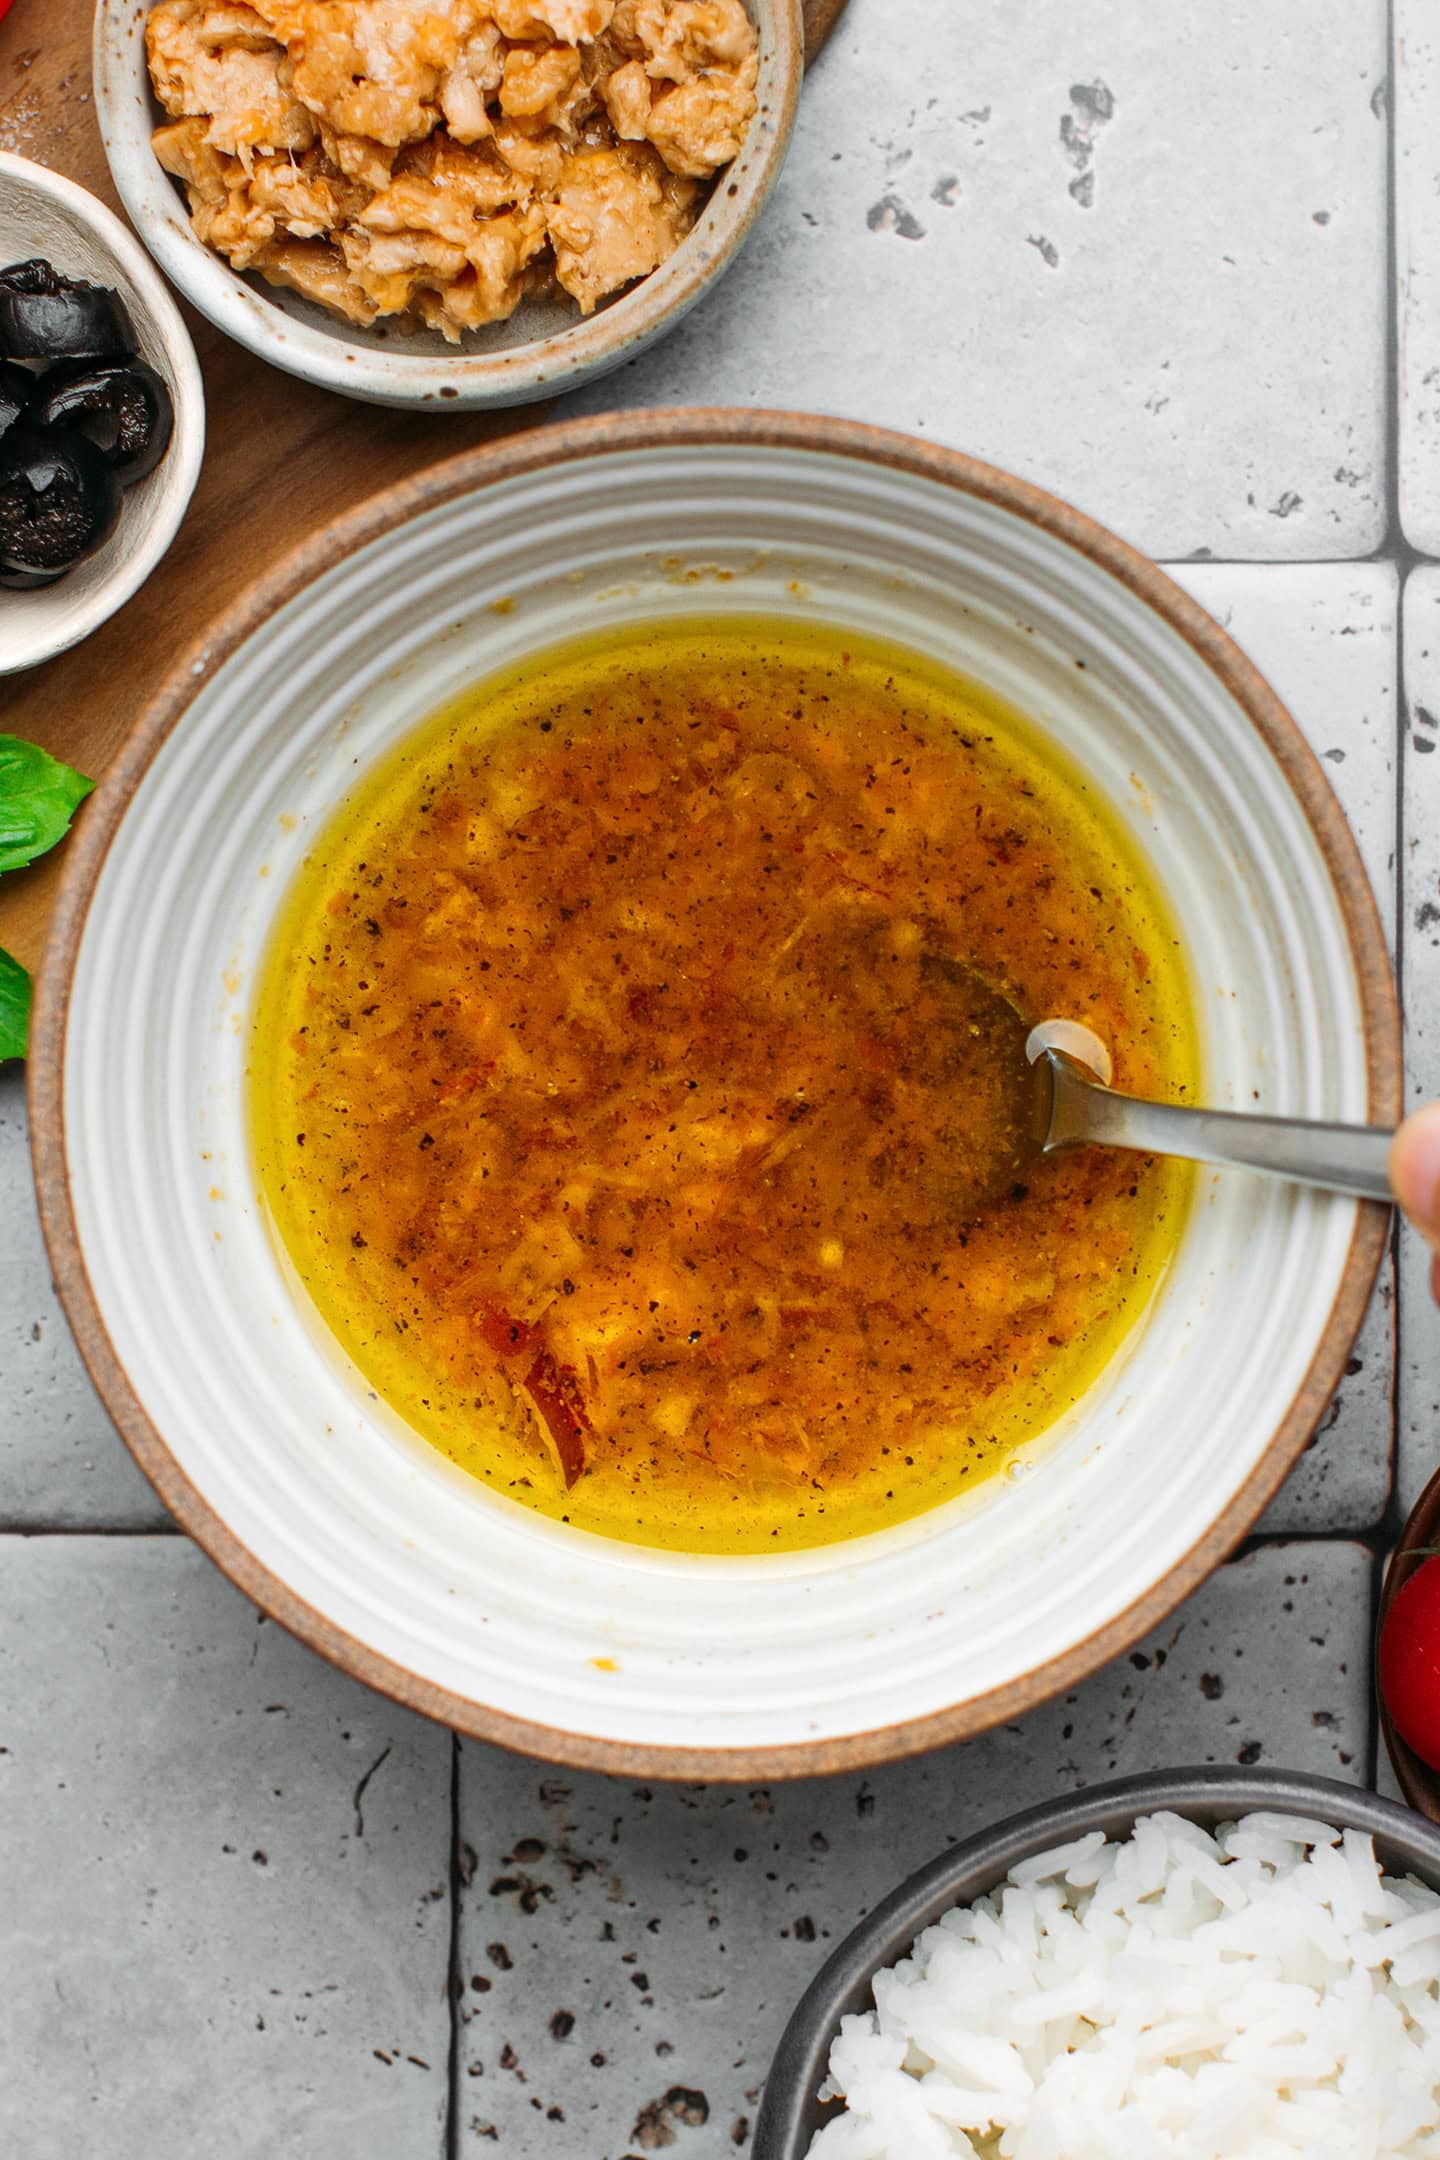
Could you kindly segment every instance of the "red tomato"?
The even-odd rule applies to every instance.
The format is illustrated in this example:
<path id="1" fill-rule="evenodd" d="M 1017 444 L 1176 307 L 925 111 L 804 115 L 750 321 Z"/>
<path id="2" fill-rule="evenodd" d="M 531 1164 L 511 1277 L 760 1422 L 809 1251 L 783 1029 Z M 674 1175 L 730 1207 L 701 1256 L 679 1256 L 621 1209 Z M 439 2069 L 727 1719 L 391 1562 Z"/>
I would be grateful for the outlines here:
<path id="1" fill-rule="evenodd" d="M 1408 1575 L 1391 1602 L 1381 1634 L 1378 1655 L 1378 1672 L 1381 1694 L 1395 1728 L 1407 1745 L 1432 1768 L 1440 1769 L 1440 1557 L 1430 1557 Z"/>
<path id="2" fill-rule="evenodd" d="M 12 0 L 0 0 L 0 21 L 4 18 L 9 11 L 12 4 Z"/>

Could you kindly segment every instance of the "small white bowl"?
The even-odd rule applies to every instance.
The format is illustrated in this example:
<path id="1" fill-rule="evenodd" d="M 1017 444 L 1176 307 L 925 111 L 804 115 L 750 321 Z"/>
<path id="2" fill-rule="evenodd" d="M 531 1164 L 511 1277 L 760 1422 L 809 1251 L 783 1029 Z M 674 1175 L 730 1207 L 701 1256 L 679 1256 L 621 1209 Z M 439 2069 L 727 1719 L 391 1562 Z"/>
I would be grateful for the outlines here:
<path id="1" fill-rule="evenodd" d="M 0 675 L 32 667 L 83 640 L 133 596 L 163 557 L 181 524 L 201 468 L 205 431 L 203 386 L 193 345 L 173 300 L 142 249 L 113 213 L 78 185 L 30 161 L 0 151 L 0 263 L 42 255 L 59 270 L 117 290 L 130 313 L 140 354 L 165 379 L 174 407 L 174 431 L 166 453 L 154 471 L 125 492 L 117 529 L 101 549 L 53 585 L 26 591 L 0 590 Z"/>
<path id="2" fill-rule="evenodd" d="M 568 302 L 526 301 L 509 322 L 494 324 L 452 347 L 436 332 L 405 333 L 379 323 L 367 331 L 340 321 L 299 296 L 237 273 L 193 233 L 183 193 L 155 158 L 150 136 L 164 116 L 151 95 L 143 31 L 151 0 L 97 0 L 92 55 L 96 115 L 113 179 L 134 225 L 174 284 L 213 324 L 261 358 L 313 384 L 368 402 L 404 407 L 499 408 L 563 394 L 631 359 L 674 326 L 730 264 L 749 232 L 784 162 L 803 76 L 805 45 L 801 0 L 746 0 L 761 36 L 757 113 L 738 157 L 722 173 L 698 222 L 670 260 L 619 298 L 582 321 Z"/>

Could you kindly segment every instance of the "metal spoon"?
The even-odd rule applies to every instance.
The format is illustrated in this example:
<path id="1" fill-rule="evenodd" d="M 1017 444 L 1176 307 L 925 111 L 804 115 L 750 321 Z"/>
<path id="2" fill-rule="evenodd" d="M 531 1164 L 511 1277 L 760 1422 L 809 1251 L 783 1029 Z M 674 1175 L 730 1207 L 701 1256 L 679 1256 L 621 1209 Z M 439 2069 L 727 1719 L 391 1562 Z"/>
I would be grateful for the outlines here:
<path id="1" fill-rule="evenodd" d="M 1109 1086 L 1109 1057 L 1099 1039 L 1076 1023 L 1048 1022 L 1028 1032 L 1011 1001 L 964 964 L 947 958 L 941 965 L 952 990 L 964 998 L 964 1032 L 987 1053 L 987 1065 L 1001 1058 L 1011 1076 L 1013 1111 L 976 1186 L 993 1195 L 1021 1182 L 1038 1157 L 1075 1145 L 1100 1145 L 1248 1170 L 1354 1196 L 1391 1202 L 1388 1164 L 1393 1132 L 1382 1129 L 1212 1110 L 1148 1101 L 1119 1093 Z"/>
<path id="2" fill-rule="evenodd" d="M 1212 1110 L 1146 1101 L 1111 1090 L 1075 1058 L 1056 1048 L 1041 1048 L 1034 1062 L 1049 1071 L 1048 1110 L 1037 1149 L 1046 1154 L 1072 1145 L 1097 1144 L 1251 1171 L 1353 1196 L 1392 1201 L 1387 1167 L 1394 1133 L 1384 1129 Z"/>

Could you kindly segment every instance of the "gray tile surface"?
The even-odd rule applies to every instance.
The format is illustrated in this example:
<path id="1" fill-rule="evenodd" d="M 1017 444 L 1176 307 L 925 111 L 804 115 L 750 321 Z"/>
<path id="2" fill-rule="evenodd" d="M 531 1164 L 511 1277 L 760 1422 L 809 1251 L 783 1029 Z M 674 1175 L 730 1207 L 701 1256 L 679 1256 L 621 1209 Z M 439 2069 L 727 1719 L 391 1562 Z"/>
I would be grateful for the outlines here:
<path id="1" fill-rule="evenodd" d="M 196 1549 L 179 1537 L 0 1538 L 0 2061 L 0 2150 L 15 2160 L 441 2160 L 448 2084 L 451 1813 L 449 1736 L 336 1674 L 237 1596 Z"/>
<path id="2" fill-rule="evenodd" d="M 709 2160 L 743 2149 L 777 2030 L 829 1944 L 903 1874 L 956 1836 L 1025 1803 L 1134 1768 L 1202 1759 L 1290 1764 L 1357 1780 L 1377 1775 L 1368 1680 L 1373 1557 L 1351 1533 L 1390 1538 L 1405 1502 L 1440 1461 L 1440 1329 L 1417 1245 L 1401 1240 L 1399 1286 L 1386 1273 L 1338 1399 L 1249 1549 L 1138 1651 L 1017 1727 L 865 1777 L 751 1789 L 672 1790 L 579 1776 L 452 1741 L 332 1673 L 259 1617 L 174 1533 L 105 1420 L 60 1317 L 33 1214 L 19 1076 L 0 1073 L 0 1534 L 0 1586 L 0 2160 L 470 2160 L 614 2160 L 659 2150 Z M 1387 0 L 1112 1 L 1102 10 L 987 0 L 857 0 L 806 91 L 794 157 L 746 258 L 678 334 L 585 401 L 772 403 L 844 412 L 961 445 L 1073 498 L 1160 557 L 1212 556 L 1177 573 L 1257 659 L 1326 761 L 1402 950 L 1412 1101 L 1440 1095 L 1440 700 L 1440 570 L 1364 560 L 1400 528 L 1419 552 L 1440 555 L 1440 36 L 1435 0 L 1395 0 L 1397 141 L 1386 96 Z M 1398 289 L 1386 291 L 1387 167 L 1394 150 Z M 452 2103 L 448 2001 L 453 1953 L 460 2009 Z M 1386 382 L 1390 305 L 1399 305 L 1399 381 Z M 1397 716 L 1397 620 L 1403 613 L 1406 710 Z M 1399 466 L 1386 463 L 1393 401 Z"/>
<path id="3" fill-rule="evenodd" d="M 1153 554 L 1288 560 L 1366 555 L 1384 535 L 1387 10 L 1378 0 L 1212 0 L 1200 11 L 1166 0 L 1108 0 L 1104 8 L 946 0 L 854 0 L 807 88 L 787 170 L 742 262 L 669 341 L 575 400 L 573 410 L 665 402 L 802 406 L 915 430 L 1012 469 L 1081 504 Z"/>
<path id="4" fill-rule="evenodd" d="M 1440 102 L 1440 20 L 1432 0 L 1393 0 L 1397 134 L 1395 158 L 1397 285 L 1399 495 L 1402 529 L 1412 546 L 1430 556 L 1440 555 L 1440 133 L 1435 124 Z"/>
<path id="5" fill-rule="evenodd" d="M 673 2131 L 677 2160 L 716 2160 L 742 2144 L 780 2028 L 825 1953 L 897 1882 L 952 1842 L 1021 1807 L 1134 1770 L 1207 1762 L 1285 1765 L 1360 1783 L 1367 1773 L 1370 1553 L 1356 1544 L 1305 1544 L 1264 1546 L 1224 1570 L 1137 1651 L 1028 1720 L 977 1741 L 864 1775 L 765 1787 L 664 1788 L 552 1770 L 470 1743 L 461 1752 L 462 1855 L 460 2153 L 476 2158 L 496 2148 L 541 2160 L 613 2160 L 660 2145 L 660 2125 Z"/>
<path id="6" fill-rule="evenodd" d="M 1402 893 L 1407 1089 L 1411 1106 L 1440 1097 L 1440 571 L 1429 567 L 1414 571 L 1407 583 L 1404 612 L 1406 719 L 1403 754 L 1404 847 L 1402 865 Z M 1399 1499 L 1407 1511 L 1440 1463 L 1440 1318 L 1428 1291 L 1429 1258 L 1420 1240 L 1407 1233 L 1402 1239 L 1400 1287 L 1403 1349 L 1397 1379 L 1399 1444 Z"/>
<path id="7" fill-rule="evenodd" d="M 1319 757 L 1353 827 L 1390 937 L 1395 935 L 1397 773 L 1399 747 L 1397 642 L 1400 600 L 1398 576 L 1392 564 L 1289 566 L 1183 565 L 1175 573 L 1183 584 L 1231 632 L 1287 704 Z M 1395 1297 L 1393 1270 L 1387 1260 L 1346 1377 L 1306 1452 L 1263 1520 L 1263 1530 L 1288 1532 L 1370 1528 L 1380 1522 L 1389 1496 L 1394 1447 Z"/>
<path id="8" fill-rule="evenodd" d="M 57 1527 L 129 1528 L 168 1525 L 169 1518 L 120 1441 L 90 1385 L 56 1296 L 39 1228 L 30 1169 L 22 1071 L 15 1065 L 0 1066 L 0 1530 Z"/>

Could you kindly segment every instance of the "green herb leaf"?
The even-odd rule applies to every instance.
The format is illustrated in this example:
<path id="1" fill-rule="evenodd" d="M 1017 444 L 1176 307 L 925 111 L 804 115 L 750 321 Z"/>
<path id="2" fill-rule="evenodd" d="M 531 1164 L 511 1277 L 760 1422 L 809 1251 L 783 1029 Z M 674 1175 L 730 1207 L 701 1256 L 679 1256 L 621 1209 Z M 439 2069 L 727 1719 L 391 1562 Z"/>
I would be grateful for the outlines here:
<path id="1" fill-rule="evenodd" d="M 31 982 L 27 971 L 4 950 L 0 948 L 0 1061 L 26 1055 L 31 998 Z"/>
<path id="2" fill-rule="evenodd" d="M 22 868 L 54 846 L 68 830 L 73 812 L 93 787 L 95 782 L 56 760 L 38 746 L 7 735 L 0 735 L 0 872 Z"/>

